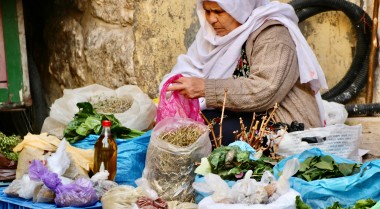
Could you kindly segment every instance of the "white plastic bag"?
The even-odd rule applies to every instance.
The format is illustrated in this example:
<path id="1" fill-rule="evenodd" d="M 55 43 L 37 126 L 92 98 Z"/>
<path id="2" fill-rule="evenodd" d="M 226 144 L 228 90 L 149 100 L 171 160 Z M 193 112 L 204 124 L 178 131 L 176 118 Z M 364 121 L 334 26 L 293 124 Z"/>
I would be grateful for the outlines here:
<path id="1" fill-rule="evenodd" d="M 347 119 L 348 115 L 348 113 L 343 104 L 341 104 L 334 102 L 329 102 L 325 100 L 322 100 L 323 102 L 324 109 L 325 111 L 326 125 L 343 124 L 344 124 Z"/>
<path id="2" fill-rule="evenodd" d="M 46 132 L 54 135 L 59 138 L 63 138 L 63 130 L 69 122 L 73 120 L 74 116 L 79 110 L 76 103 L 89 101 L 95 98 L 102 100 L 113 97 L 120 98 L 128 98 L 133 101 L 131 107 L 123 113 L 108 113 L 114 115 L 121 123 L 125 127 L 137 130 L 147 130 L 152 124 L 156 115 L 156 106 L 153 102 L 138 86 L 132 85 L 126 85 L 114 90 L 98 84 L 93 84 L 85 87 L 74 89 L 65 89 L 63 97 L 59 98 L 52 104 L 49 117 L 45 119 L 41 132 Z"/>
<path id="3" fill-rule="evenodd" d="M 252 205 L 244 204 L 232 204 L 218 203 L 214 202 L 211 196 L 209 196 L 203 199 L 198 205 L 198 209 L 292 209 L 296 208 L 295 204 L 295 200 L 299 193 L 292 189 L 291 188 L 288 192 L 281 196 L 275 201 L 269 204 L 256 204 Z"/>
<path id="4" fill-rule="evenodd" d="M 238 181 L 230 188 L 224 180 L 222 180 L 220 176 L 211 173 L 205 176 L 205 182 L 199 182 L 193 183 L 193 187 L 200 192 L 212 193 L 212 195 L 202 199 L 198 206 L 199 209 L 226 209 L 231 208 L 262 209 L 280 209 L 295 208 L 295 199 L 298 193 L 290 188 L 289 182 L 289 178 L 297 172 L 299 168 L 299 163 L 297 159 L 292 159 L 287 162 L 284 167 L 284 171 L 277 182 L 274 176 L 268 171 L 264 172 L 260 182 L 250 178 L 252 175 L 252 171 L 250 170 L 246 173 L 244 178 Z"/>

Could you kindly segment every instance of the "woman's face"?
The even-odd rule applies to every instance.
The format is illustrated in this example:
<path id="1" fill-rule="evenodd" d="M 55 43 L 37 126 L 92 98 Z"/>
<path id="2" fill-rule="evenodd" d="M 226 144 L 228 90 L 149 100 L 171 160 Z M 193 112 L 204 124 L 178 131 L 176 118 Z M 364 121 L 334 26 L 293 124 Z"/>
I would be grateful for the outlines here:
<path id="1" fill-rule="evenodd" d="M 203 7 L 205 11 L 206 20 L 207 20 L 209 24 L 213 27 L 215 31 L 218 36 L 224 36 L 226 35 L 233 30 L 241 25 L 238 21 L 237 21 L 229 14 L 220 7 L 216 2 L 208 1 L 204 1 L 203 3 Z"/>

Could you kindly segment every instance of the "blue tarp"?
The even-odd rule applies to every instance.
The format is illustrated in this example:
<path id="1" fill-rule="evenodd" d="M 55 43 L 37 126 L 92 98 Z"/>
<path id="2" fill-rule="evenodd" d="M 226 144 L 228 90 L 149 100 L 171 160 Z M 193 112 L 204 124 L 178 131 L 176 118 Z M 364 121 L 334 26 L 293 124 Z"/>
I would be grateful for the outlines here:
<path id="1" fill-rule="evenodd" d="M 131 139 L 116 139 L 117 145 L 117 171 L 115 181 L 119 184 L 137 186 L 135 183 L 135 180 L 141 177 L 145 164 L 147 148 L 150 140 L 151 131 L 149 131 L 138 137 Z M 94 145 L 97 140 L 99 136 L 97 135 L 90 135 L 84 139 L 71 145 L 83 149 L 93 149 Z"/>
<path id="2" fill-rule="evenodd" d="M 316 180 L 308 182 L 302 179 L 295 177 L 291 177 L 289 181 L 292 188 L 300 193 L 303 201 L 315 209 L 330 207 L 334 202 L 338 202 L 345 207 L 351 206 L 355 204 L 357 200 L 371 198 L 376 201 L 380 201 L 380 160 L 374 160 L 366 163 L 361 166 L 361 171 L 357 174 L 350 176 L 335 178 Z M 284 159 L 277 164 L 273 169 L 275 177 L 278 178 L 278 174 L 283 170 L 286 162 L 291 159 L 296 158 L 302 163 L 306 158 L 314 156 L 322 156 L 329 155 L 334 159 L 336 163 L 357 163 L 357 162 L 330 154 L 327 154 L 318 148 L 313 148 L 303 152 L 300 154 L 294 155 Z"/>
<path id="3" fill-rule="evenodd" d="M 129 185 L 136 186 L 135 180 L 141 177 L 145 164 L 146 155 L 147 149 L 150 139 L 151 131 L 149 131 L 138 137 L 131 139 L 116 139 L 118 147 L 117 168 L 117 172 L 115 180 L 118 184 Z M 4 194 L 3 191 L 6 187 L 0 187 L 0 208 L 15 209 L 48 209 L 57 208 L 56 204 L 38 203 L 33 203 L 32 200 L 28 200 L 20 198 L 9 197 Z M 79 148 L 84 149 L 93 149 L 95 143 L 99 136 L 97 135 L 90 135 L 84 139 L 72 145 Z M 99 201 L 96 205 L 89 207 L 84 207 L 82 208 L 95 209 L 100 209 L 103 207 Z M 73 209 L 76 207 L 62 207 L 65 209 Z"/>

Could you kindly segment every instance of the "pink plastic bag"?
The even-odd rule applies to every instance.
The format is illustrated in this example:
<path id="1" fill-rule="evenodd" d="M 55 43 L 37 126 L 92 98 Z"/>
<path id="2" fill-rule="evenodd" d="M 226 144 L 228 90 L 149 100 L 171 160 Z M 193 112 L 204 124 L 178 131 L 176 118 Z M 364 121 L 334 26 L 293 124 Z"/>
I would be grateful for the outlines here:
<path id="1" fill-rule="evenodd" d="M 169 99 L 166 99 L 166 95 L 168 86 L 174 81 L 183 76 L 181 74 L 177 74 L 168 79 L 163 86 L 160 93 L 160 98 L 157 111 L 157 116 L 156 121 L 157 123 L 163 119 L 167 117 L 171 117 L 188 118 L 192 119 L 198 122 L 204 123 L 203 119 L 199 113 L 200 107 L 198 99 L 189 99 L 182 95 L 177 91 L 173 91 Z"/>

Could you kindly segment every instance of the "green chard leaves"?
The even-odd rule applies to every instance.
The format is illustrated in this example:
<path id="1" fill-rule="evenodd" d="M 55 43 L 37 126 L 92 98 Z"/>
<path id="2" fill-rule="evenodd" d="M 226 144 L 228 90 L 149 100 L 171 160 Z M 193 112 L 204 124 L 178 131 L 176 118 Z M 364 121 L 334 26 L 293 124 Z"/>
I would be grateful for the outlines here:
<path id="1" fill-rule="evenodd" d="M 357 164 L 341 163 L 340 164 L 336 163 L 332 157 L 328 155 L 324 156 L 318 156 L 310 157 L 303 161 L 300 165 L 299 171 L 294 175 L 307 181 L 310 181 L 322 179 L 334 178 L 353 175 L 354 174 L 359 173 L 361 164 Z"/>
<path id="2" fill-rule="evenodd" d="M 208 158 L 208 160 L 211 166 L 211 172 L 219 175 L 222 179 L 227 180 L 236 180 L 243 177 L 245 173 L 249 170 L 253 171 L 252 177 L 259 181 L 263 173 L 268 170 L 268 171 L 272 172 L 273 167 L 272 163 L 265 160 L 261 159 L 254 161 L 249 159 L 250 153 L 247 151 L 243 151 L 237 146 L 223 146 L 218 148 L 217 148 L 212 152 Z"/>
<path id="3" fill-rule="evenodd" d="M 115 136 L 117 138 L 121 138 L 125 139 L 132 138 L 139 136 L 144 133 L 140 131 L 131 129 L 124 127 L 114 115 L 110 114 L 105 114 L 97 113 L 89 102 L 82 102 L 77 104 L 78 109 L 79 107 L 79 112 L 75 114 L 74 118 L 67 126 L 64 131 L 64 136 L 68 142 L 73 143 L 77 142 L 77 141 L 82 139 L 91 134 L 99 135 L 102 129 L 101 124 L 102 120 L 110 120 L 112 125 L 111 126 L 111 131 Z"/>

